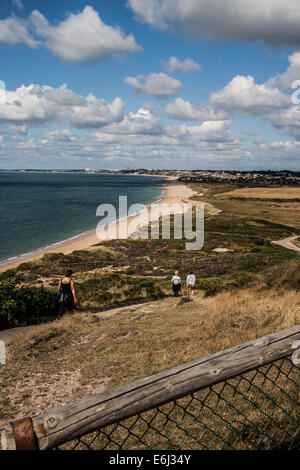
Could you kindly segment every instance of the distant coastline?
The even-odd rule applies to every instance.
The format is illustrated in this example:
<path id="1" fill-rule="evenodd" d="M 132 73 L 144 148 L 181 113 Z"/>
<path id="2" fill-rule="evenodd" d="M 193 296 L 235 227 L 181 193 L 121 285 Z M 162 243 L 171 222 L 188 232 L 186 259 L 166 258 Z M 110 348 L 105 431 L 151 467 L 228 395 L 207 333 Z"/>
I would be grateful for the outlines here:
<path id="1" fill-rule="evenodd" d="M 72 238 L 58 243 L 54 246 L 41 249 L 23 256 L 14 261 L 8 260 L 4 263 L 0 264 L 0 272 L 2 272 L 16 267 L 25 261 L 30 262 L 39 259 L 47 253 L 62 253 L 66 255 L 78 250 L 93 249 L 93 246 L 105 240 L 108 232 L 103 230 L 100 234 L 97 235 L 95 229 Z M 184 204 L 184 200 L 188 199 L 194 195 L 194 191 L 173 177 L 168 177 L 160 195 L 154 203 L 161 204 Z M 108 229 L 108 231 L 112 231 L 116 229 L 117 231 L 122 230 L 126 223 L 136 221 L 138 217 L 141 224 L 146 224 L 148 220 L 147 217 L 148 217 L 147 213 L 142 213 L 128 217 L 127 220 L 117 220 L 116 224 L 111 224 Z M 130 236 L 132 232 L 129 231 L 128 235 Z M 148 205 L 149 207 L 153 202 Z"/>
<path id="2" fill-rule="evenodd" d="M 58 252 L 69 253 L 82 247 L 82 246 L 87 247 L 91 244 L 95 244 L 100 242 L 96 234 L 96 228 L 91 228 L 91 229 L 79 231 L 73 235 L 54 242 L 46 243 L 35 249 L 26 251 L 20 254 L 9 256 L 5 259 L 0 260 L 0 272 L 13 268 L 27 261 L 40 258 L 47 253 Z M 157 187 L 157 195 L 154 200 L 153 200 L 149 194 L 148 204 L 159 203 L 163 198 L 166 190 L 167 178 L 160 177 L 163 181 Z M 152 175 L 142 175 L 145 176 L 154 176 Z"/>

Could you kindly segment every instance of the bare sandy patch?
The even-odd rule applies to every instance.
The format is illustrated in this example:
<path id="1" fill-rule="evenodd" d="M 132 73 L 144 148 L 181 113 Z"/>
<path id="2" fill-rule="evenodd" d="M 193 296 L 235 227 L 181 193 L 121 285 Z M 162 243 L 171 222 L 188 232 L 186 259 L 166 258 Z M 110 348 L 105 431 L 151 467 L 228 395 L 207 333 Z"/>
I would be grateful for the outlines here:
<path id="1" fill-rule="evenodd" d="M 234 251 L 226 248 L 217 248 L 213 250 L 212 251 L 219 253 L 223 253 L 232 252 Z"/>

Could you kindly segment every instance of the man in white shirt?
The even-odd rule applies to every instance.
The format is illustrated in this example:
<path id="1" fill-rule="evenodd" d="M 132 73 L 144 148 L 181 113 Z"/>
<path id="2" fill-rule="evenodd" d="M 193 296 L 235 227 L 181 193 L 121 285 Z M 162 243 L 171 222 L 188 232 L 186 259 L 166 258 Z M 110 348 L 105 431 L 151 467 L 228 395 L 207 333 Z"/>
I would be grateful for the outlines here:
<path id="1" fill-rule="evenodd" d="M 181 290 L 181 279 L 178 271 L 175 271 L 174 275 L 172 278 L 172 288 L 174 293 L 174 297 L 178 297 L 178 295 Z"/>
<path id="2" fill-rule="evenodd" d="M 187 277 L 186 284 L 187 282 L 187 293 L 188 299 L 192 299 L 190 298 L 193 297 L 194 293 L 196 279 L 194 273 L 193 275 L 193 271 L 190 271 L 190 272 Z"/>

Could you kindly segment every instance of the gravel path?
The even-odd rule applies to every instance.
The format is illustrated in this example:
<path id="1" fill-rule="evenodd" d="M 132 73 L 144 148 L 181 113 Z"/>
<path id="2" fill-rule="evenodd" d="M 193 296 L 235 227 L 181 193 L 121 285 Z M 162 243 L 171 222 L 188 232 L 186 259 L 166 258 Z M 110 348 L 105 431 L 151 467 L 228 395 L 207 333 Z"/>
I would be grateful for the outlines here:
<path id="1" fill-rule="evenodd" d="M 22 327 L 9 329 L 0 331 L 0 341 L 4 341 L 5 345 L 11 343 L 16 337 L 20 336 L 25 336 L 31 333 L 44 324 L 39 324 L 37 325 L 33 325 Z M 121 307 L 116 308 L 103 311 L 93 314 L 102 317 L 109 317 L 113 316 L 118 313 L 126 310 L 129 311 L 133 310 L 133 311 L 137 308 L 141 306 L 145 306 L 154 303 L 150 301 L 148 304 L 148 302 Z M 47 323 L 43 323 L 49 325 L 52 323 L 51 322 Z"/>

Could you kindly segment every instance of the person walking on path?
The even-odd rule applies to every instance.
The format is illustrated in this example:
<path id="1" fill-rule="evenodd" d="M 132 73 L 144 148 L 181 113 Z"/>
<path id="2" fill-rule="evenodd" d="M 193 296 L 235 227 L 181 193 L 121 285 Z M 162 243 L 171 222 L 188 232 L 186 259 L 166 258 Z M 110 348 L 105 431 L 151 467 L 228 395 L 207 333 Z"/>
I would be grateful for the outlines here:
<path id="1" fill-rule="evenodd" d="M 196 279 L 194 274 L 193 271 L 189 271 L 191 272 L 188 274 L 186 282 L 187 286 L 187 296 L 189 300 L 193 297 L 194 293 Z"/>
<path id="2" fill-rule="evenodd" d="M 172 288 L 174 293 L 174 297 L 178 297 L 179 294 L 181 290 L 181 279 L 178 271 L 175 271 L 175 272 L 172 278 Z"/>
<path id="3" fill-rule="evenodd" d="M 59 303 L 60 305 L 58 314 L 59 316 L 63 315 L 66 311 L 71 313 L 74 309 L 74 305 L 77 304 L 77 300 L 75 291 L 74 282 L 71 278 L 73 273 L 70 269 L 66 273 L 64 278 L 59 281 L 58 291 L 60 295 Z"/>

